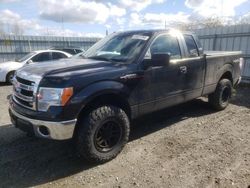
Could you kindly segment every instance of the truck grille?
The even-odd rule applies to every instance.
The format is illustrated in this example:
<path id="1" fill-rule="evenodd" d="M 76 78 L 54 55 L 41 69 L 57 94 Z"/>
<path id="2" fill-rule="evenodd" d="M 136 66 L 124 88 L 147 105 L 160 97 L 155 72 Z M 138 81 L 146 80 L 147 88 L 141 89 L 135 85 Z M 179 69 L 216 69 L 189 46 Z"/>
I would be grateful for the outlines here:
<path id="1" fill-rule="evenodd" d="M 35 82 L 21 78 L 17 76 L 16 76 L 13 81 L 13 97 L 14 101 L 20 105 L 30 109 L 36 110 L 36 91 Z"/>

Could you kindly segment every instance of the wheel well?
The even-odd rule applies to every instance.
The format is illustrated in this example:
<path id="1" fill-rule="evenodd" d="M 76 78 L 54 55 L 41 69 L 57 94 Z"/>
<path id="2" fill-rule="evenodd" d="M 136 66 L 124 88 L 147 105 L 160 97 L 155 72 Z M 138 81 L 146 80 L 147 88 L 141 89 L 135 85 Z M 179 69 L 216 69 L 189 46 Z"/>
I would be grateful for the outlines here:
<path id="1" fill-rule="evenodd" d="M 225 79 L 227 79 L 231 81 L 233 85 L 233 80 L 232 73 L 229 71 L 225 72 L 221 77 L 220 80 Z"/>
<path id="2" fill-rule="evenodd" d="M 13 71 L 9 71 L 6 75 L 5 81 L 6 80 L 7 82 L 8 77 L 11 73 L 15 73 L 14 69 Z"/>
<path id="3" fill-rule="evenodd" d="M 85 113 L 87 113 L 92 109 L 101 105 L 111 105 L 116 106 L 124 110 L 126 114 L 127 114 L 130 119 L 131 115 L 131 111 L 130 106 L 127 100 L 123 97 L 117 94 L 104 94 L 99 96 L 98 96 L 93 99 L 85 105 L 85 106 L 81 111 L 79 115 L 81 116 L 82 115 Z"/>

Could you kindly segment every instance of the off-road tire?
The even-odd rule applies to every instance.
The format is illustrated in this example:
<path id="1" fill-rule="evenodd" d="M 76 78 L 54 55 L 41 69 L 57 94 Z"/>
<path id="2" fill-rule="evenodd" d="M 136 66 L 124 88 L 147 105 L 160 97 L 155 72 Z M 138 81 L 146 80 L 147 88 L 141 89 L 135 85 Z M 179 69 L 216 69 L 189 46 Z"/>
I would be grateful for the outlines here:
<path id="1" fill-rule="evenodd" d="M 230 80 L 226 79 L 221 79 L 223 80 L 220 80 L 216 88 L 215 92 L 211 94 L 208 96 L 208 100 L 211 106 L 216 110 L 222 110 L 226 108 L 228 106 L 230 98 L 231 98 L 233 88 L 232 87 L 232 82 Z"/>
<path id="2" fill-rule="evenodd" d="M 75 136 L 76 148 L 80 156 L 87 160 L 91 162 L 99 163 L 103 163 L 112 159 L 116 157 L 121 151 L 129 139 L 130 125 L 129 119 L 126 113 L 121 109 L 117 107 L 113 106 L 105 105 L 106 106 L 101 106 L 94 109 L 80 119 L 77 125 Z M 121 131 L 119 138 L 116 145 L 109 151 L 100 151 L 100 148 L 96 144 L 96 135 L 100 129 L 104 124 L 110 122 L 115 122 Z"/>

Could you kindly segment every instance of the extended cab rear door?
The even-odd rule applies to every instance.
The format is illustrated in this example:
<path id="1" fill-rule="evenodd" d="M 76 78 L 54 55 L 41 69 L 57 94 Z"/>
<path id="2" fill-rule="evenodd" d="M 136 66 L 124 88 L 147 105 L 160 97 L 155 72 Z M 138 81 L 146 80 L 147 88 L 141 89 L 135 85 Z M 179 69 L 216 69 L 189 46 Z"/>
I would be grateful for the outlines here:
<path id="1" fill-rule="evenodd" d="M 140 115 L 184 102 L 188 100 L 200 97 L 202 92 L 205 69 L 205 62 L 203 56 L 198 49 L 196 43 L 192 44 L 193 37 L 172 34 L 166 33 L 158 35 L 152 42 L 148 49 L 143 61 L 143 65 L 149 65 L 144 70 L 144 77 L 138 84 L 138 91 L 139 113 Z M 166 53 L 170 54 L 170 63 L 166 66 L 155 66 L 151 60 L 152 54 L 156 53 Z"/>
<path id="2" fill-rule="evenodd" d="M 183 96 L 185 97 L 185 101 L 195 98 L 196 98 L 201 96 L 203 87 L 205 70 L 205 59 L 202 53 L 202 49 L 201 49 L 200 45 L 197 45 L 197 39 L 193 35 L 189 34 L 185 34 L 181 36 L 182 40 L 180 42 L 184 49 L 183 56 L 182 60 L 181 60 L 176 63 L 180 63 L 183 65 L 183 69 L 185 69 L 185 73 L 183 77 L 183 81 L 182 86 Z"/>

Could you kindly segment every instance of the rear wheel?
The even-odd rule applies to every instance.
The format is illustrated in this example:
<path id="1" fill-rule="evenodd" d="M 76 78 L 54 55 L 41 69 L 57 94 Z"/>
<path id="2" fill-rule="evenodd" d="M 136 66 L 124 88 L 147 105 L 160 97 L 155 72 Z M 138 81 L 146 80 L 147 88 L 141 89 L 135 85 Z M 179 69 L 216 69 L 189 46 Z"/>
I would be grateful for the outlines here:
<path id="1" fill-rule="evenodd" d="M 11 84 L 12 84 L 14 76 L 15 71 L 14 73 L 14 71 L 10 72 L 9 72 L 6 77 L 6 82 L 10 83 Z"/>
<path id="2" fill-rule="evenodd" d="M 105 162 L 110 160 L 116 157 L 120 152 L 128 141 L 130 128 L 129 120 L 125 112 L 121 109 L 117 107 L 105 105 L 97 108 L 93 110 L 87 115 L 81 119 L 78 123 L 78 127 L 75 140 L 76 140 L 76 146 L 79 153 L 82 157 L 90 161 L 95 162 Z"/>
<path id="3" fill-rule="evenodd" d="M 228 105 L 232 94 L 232 82 L 230 80 L 226 79 L 221 79 L 223 80 L 220 80 L 216 88 L 215 92 L 209 95 L 208 100 L 212 107 L 217 110 L 221 110 L 225 109 Z"/>

